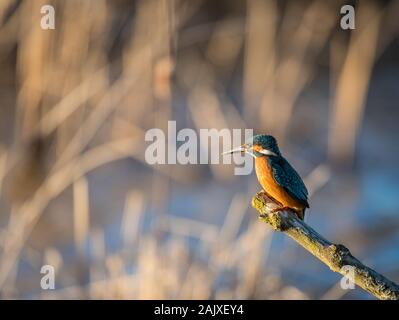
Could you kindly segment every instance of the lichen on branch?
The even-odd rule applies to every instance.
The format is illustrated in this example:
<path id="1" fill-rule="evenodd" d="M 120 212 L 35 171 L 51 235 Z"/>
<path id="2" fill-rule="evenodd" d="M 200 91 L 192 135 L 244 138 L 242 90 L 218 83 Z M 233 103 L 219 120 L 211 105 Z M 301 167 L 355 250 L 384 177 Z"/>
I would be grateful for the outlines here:
<path id="1" fill-rule="evenodd" d="M 399 286 L 374 270 L 366 266 L 353 256 L 347 248 L 340 244 L 334 244 L 327 240 L 303 221 L 299 219 L 291 212 L 283 210 L 278 211 L 279 205 L 269 198 L 263 190 L 254 196 L 252 200 L 252 205 L 259 213 L 260 220 L 270 225 L 274 230 L 283 232 L 289 236 L 313 255 L 327 265 L 333 271 L 347 276 L 348 266 L 353 270 L 354 278 L 354 282 L 362 288 L 379 299 L 386 300 L 399 300 Z"/>

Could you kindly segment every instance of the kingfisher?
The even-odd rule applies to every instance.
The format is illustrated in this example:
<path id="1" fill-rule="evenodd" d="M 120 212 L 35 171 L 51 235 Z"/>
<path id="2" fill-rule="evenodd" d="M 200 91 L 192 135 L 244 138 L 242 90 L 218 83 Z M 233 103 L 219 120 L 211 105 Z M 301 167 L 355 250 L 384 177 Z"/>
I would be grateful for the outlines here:
<path id="1" fill-rule="evenodd" d="M 305 215 L 306 208 L 309 208 L 308 197 L 308 191 L 303 181 L 300 176 L 296 171 L 282 155 L 279 149 L 276 139 L 270 135 L 260 134 L 262 135 L 256 135 L 246 143 L 239 147 L 226 152 L 224 154 L 236 153 L 237 152 L 246 153 L 255 158 L 255 168 L 258 181 L 268 196 L 281 206 L 278 210 L 288 210 L 294 212 L 299 219 L 303 220 Z"/>

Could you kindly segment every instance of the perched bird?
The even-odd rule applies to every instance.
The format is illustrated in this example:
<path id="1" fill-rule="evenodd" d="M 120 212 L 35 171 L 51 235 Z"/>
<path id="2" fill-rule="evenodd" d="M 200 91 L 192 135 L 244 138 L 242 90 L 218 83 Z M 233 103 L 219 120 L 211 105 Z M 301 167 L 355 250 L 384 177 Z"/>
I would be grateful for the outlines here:
<path id="1" fill-rule="evenodd" d="M 267 135 L 256 135 L 248 143 L 224 153 L 244 152 L 249 154 L 255 158 L 255 164 L 256 174 L 259 182 L 269 197 L 282 206 L 282 209 L 286 209 L 294 212 L 303 221 L 306 208 L 309 208 L 308 199 L 308 192 L 306 186 L 297 172 L 281 154 L 276 140 L 273 136 Z"/>

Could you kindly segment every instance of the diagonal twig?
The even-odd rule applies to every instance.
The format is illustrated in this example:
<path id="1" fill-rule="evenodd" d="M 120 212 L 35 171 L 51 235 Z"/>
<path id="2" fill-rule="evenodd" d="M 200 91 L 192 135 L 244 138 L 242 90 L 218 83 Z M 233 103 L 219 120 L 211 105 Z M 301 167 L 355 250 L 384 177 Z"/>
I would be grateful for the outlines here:
<path id="1" fill-rule="evenodd" d="M 359 286 L 377 298 L 383 300 L 399 300 L 399 286 L 374 270 L 366 266 L 351 254 L 349 250 L 343 245 L 331 243 L 304 222 L 288 211 L 274 211 L 279 207 L 262 191 L 254 196 L 252 200 L 252 206 L 259 212 L 261 220 L 271 225 L 274 230 L 283 232 L 293 239 L 317 258 L 327 265 L 332 271 L 340 273 L 347 277 L 349 269 L 353 270 L 354 282 Z M 347 266 L 351 268 L 343 268 Z"/>

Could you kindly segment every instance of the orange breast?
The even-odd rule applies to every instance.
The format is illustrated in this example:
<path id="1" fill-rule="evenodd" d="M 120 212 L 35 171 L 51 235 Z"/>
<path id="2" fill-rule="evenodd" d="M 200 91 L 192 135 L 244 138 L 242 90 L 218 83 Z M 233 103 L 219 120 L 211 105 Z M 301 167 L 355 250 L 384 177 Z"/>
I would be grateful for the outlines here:
<path id="1" fill-rule="evenodd" d="M 284 188 L 278 185 L 275 180 L 270 166 L 267 160 L 267 157 L 260 157 L 255 159 L 255 167 L 256 173 L 258 180 L 266 193 L 285 207 L 292 208 L 296 210 L 300 210 L 304 209 L 304 205 L 295 199 L 290 196 L 284 189 Z"/>

